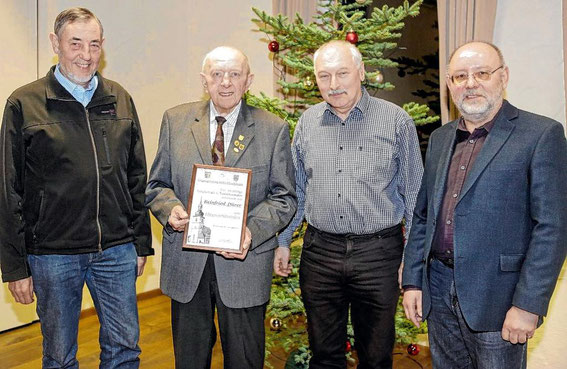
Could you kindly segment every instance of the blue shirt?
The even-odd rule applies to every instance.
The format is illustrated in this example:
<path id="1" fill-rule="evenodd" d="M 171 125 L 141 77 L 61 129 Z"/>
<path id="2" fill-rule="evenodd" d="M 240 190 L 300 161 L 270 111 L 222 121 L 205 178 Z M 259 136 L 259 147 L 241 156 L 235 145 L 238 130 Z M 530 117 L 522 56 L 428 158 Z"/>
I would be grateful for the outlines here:
<path id="1" fill-rule="evenodd" d="M 322 102 L 303 112 L 296 127 L 292 145 L 292 153 L 296 176 L 296 190 L 298 198 L 298 210 L 290 225 L 280 233 L 278 240 L 279 246 L 288 247 L 294 231 L 304 218 L 314 227 L 325 232 L 337 234 L 371 234 L 396 225 L 405 218 L 407 235 L 410 229 L 413 211 L 420 186 L 423 169 L 422 161 L 416 129 L 412 119 L 404 110 L 392 103 L 373 97 L 363 88 L 361 98 L 343 122 L 328 103 Z"/>
<path id="2" fill-rule="evenodd" d="M 55 77 L 60 84 L 79 102 L 86 107 L 91 100 L 98 85 L 98 78 L 95 74 L 89 82 L 87 89 L 71 81 L 61 73 L 59 64 L 56 65 L 55 72 Z"/>

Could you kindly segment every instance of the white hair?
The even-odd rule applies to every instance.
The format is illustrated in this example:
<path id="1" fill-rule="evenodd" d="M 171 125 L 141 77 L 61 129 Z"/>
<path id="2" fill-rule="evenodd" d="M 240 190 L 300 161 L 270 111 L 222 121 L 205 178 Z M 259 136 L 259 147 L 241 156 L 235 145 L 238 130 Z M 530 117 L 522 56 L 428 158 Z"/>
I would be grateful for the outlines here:
<path id="1" fill-rule="evenodd" d="M 324 44 L 314 53 L 313 60 L 315 66 L 317 59 L 322 51 L 327 50 L 325 49 L 331 48 L 334 50 L 339 46 L 348 47 L 354 62 L 357 67 L 360 67 L 362 63 L 362 56 L 360 52 L 357 47 L 353 44 L 347 41 L 341 40 L 333 40 Z"/>
<path id="2" fill-rule="evenodd" d="M 242 55 L 244 59 L 245 63 L 245 69 L 249 74 L 250 70 L 249 61 L 247 56 L 244 53 L 237 49 L 229 46 L 220 46 L 215 48 L 206 54 L 204 58 L 202 63 L 202 67 L 201 71 L 204 72 L 209 61 L 213 59 L 217 60 L 220 59 L 226 59 L 228 56 L 233 57 L 236 55 Z"/>

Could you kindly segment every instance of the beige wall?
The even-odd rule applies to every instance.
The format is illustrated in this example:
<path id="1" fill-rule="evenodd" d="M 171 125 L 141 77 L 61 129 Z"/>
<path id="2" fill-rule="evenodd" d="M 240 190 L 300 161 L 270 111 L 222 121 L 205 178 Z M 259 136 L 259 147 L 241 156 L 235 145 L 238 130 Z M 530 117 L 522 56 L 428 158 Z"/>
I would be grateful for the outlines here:
<path id="1" fill-rule="evenodd" d="M 272 65 L 266 43 L 261 41 L 264 35 L 254 31 L 252 6 L 271 12 L 272 0 L 192 0 L 171 0 L 160 2 L 152 0 L 84 0 L 80 4 L 90 9 L 101 19 L 105 32 L 103 75 L 121 83 L 133 96 L 141 120 L 149 167 L 153 161 L 156 151 L 161 118 L 165 109 L 187 101 L 200 99 L 204 94 L 199 79 L 202 57 L 212 48 L 219 45 L 231 45 L 242 49 L 249 57 L 256 78 L 251 88 L 253 92 L 263 91 L 272 94 Z M 76 1 L 66 0 L 0 0 L 0 41 L 5 50 L 0 55 L 0 101 L 4 101 L 13 89 L 36 78 L 36 72 L 42 77 L 55 61 L 48 39 L 56 15 L 65 8 L 78 5 Z M 0 290 L 0 331 L 35 320 L 32 306 L 25 307 L 14 304 L 5 283 Z M 138 291 L 142 292 L 158 288 L 161 250 L 161 226 L 152 218 L 156 256 L 150 259 L 143 277 L 138 280 Z M 93 305 L 86 293 L 84 308 Z M 38 41 L 36 48 L 36 17 Z M 39 57 L 36 63 L 36 50 Z"/>
<path id="2" fill-rule="evenodd" d="M 2 111 L 7 97 L 16 88 L 35 79 L 37 71 L 36 52 L 36 0 L 0 0 L 0 44 L 4 50 L 0 53 L 0 103 Z M 36 318 L 34 306 L 17 306 L 12 302 L 12 298 L 6 284 L 1 284 L 0 289 L 0 331 L 28 322 Z"/>

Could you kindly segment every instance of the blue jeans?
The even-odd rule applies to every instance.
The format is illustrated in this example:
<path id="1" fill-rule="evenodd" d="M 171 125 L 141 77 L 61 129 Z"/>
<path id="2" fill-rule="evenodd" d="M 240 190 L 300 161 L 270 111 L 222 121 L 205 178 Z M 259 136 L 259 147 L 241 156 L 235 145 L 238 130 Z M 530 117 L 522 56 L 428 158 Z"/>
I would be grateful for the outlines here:
<path id="1" fill-rule="evenodd" d="M 430 275 L 431 311 L 427 321 L 428 325 L 429 339 L 433 368 L 442 369 L 526 369 L 526 354 L 527 344 L 513 344 L 502 339 L 500 331 L 479 332 L 471 330 L 468 326 L 462 314 L 456 293 L 453 270 L 436 260 L 432 260 L 430 267 Z"/>
<path id="2" fill-rule="evenodd" d="M 34 289 L 37 300 L 37 313 L 40 319 L 43 341 L 43 368 L 80 368 L 76 358 L 78 327 L 84 283 L 86 283 L 94 302 L 100 324 L 99 341 L 101 348 L 100 369 L 121 368 L 138 368 L 140 350 L 138 346 L 139 331 L 135 281 L 136 281 L 137 257 L 134 243 L 129 243 L 109 248 L 101 252 L 71 255 L 28 255 L 28 261 L 32 273 Z"/>

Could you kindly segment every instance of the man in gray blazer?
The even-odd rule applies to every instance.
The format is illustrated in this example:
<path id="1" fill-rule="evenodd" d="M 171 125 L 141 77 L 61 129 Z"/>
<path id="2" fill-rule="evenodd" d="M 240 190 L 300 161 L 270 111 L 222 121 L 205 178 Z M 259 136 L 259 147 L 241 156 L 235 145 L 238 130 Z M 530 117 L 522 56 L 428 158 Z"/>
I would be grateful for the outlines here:
<path id="1" fill-rule="evenodd" d="M 418 326 L 427 317 L 433 368 L 458 368 L 513 369 L 526 367 L 526 343 L 545 316 L 567 249 L 567 143 L 562 125 L 551 119 L 517 109 L 502 98 L 510 75 L 500 50 L 492 44 L 472 41 L 458 48 L 451 57 L 446 81 L 452 97 L 463 117 L 438 129 L 431 135 L 426 159 L 425 172 L 414 213 L 413 225 L 405 252 L 405 264 L 403 272 L 404 306 L 407 317 Z"/>
<path id="2" fill-rule="evenodd" d="M 246 55 L 238 50 L 228 47 L 217 47 L 204 58 L 201 79 L 211 101 L 182 104 L 166 111 L 162 122 L 158 152 L 152 167 L 146 193 L 146 204 L 164 227 L 161 278 L 161 290 L 172 299 L 172 326 L 176 368 L 210 368 L 212 349 L 216 339 L 214 312 L 216 306 L 224 359 L 224 367 L 234 369 L 262 368 L 264 357 L 264 319 L 266 306 L 269 299 L 277 232 L 287 225 L 296 210 L 295 185 L 288 126 L 275 116 L 247 105 L 241 98 L 253 80 Z M 252 169 L 252 175 L 244 250 L 244 254 L 182 250 L 184 228 L 189 219 L 186 209 L 192 176 L 192 167 L 195 163 Z M 232 145 L 238 139 L 238 147 Z"/>

